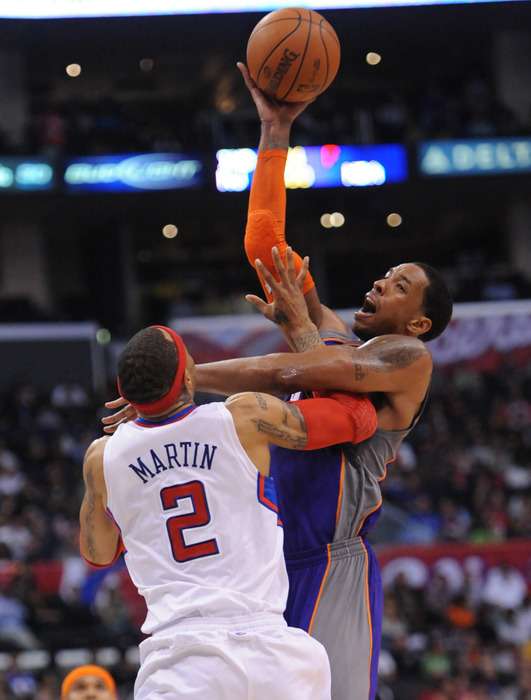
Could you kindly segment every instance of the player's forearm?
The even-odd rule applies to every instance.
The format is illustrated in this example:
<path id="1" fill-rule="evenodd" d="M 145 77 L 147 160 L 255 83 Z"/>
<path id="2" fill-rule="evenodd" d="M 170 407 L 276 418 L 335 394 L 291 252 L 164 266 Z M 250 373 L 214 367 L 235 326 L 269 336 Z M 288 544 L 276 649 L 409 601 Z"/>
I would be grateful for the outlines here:
<path id="1" fill-rule="evenodd" d="M 278 355 L 268 355 L 262 357 L 240 358 L 196 365 L 196 386 L 197 390 L 229 396 L 233 394 L 248 391 L 259 391 L 274 394 L 282 394 L 286 393 L 278 380 L 278 368 L 282 363 L 274 360 Z"/>
<path id="2" fill-rule="evenodd" d="M 263 356 L 235 359 L 196 365 L 196 390 L 228 395 L 246 391 L 259 391 L 281 396 L 295 392 L 316 389 L 334 389 L 350 391 L 357 391 L 351 378 L 352 360 L 339 350 L 339 346 L 329 347 L 324 345 L 300 354 L 288 353 L 277 353 Z"/>
<path id="3" fill-rule="evenodd" d="M 259 145 L 259 150 L 264 150 L 281 149 L 287 151 L 289 147 L 290 136 L 292 121 L 284 119 L 276 119 L 272 121 L 261 121 L 261 135 Z"/>
<path id="4" fill-rule="evenodd" d="M 431 371 L 431 359 L 423 344 L 414 340 L 409 341 L 402 336 L 385 336 L 367 342 L 358 349 L 348 345 L 323 346 L 300 353 L 277 353 L 260 357 L 242 358 L 197 366 L 197 389 L 227 395 L 243 391 L 258 391 L 281 395 L 290 394 L 297 391 L 330 390 L 353 392 L 407 392 L 413 383 L 421 385 L 419 391 L 423 396 Z"/>

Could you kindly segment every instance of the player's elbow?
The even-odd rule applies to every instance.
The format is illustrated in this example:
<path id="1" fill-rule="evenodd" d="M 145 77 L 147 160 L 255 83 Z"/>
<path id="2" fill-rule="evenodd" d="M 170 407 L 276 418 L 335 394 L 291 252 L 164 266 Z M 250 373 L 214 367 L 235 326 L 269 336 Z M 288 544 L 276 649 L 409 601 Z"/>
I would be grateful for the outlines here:
<path id="1" fill-rule="evenodd" d="M 273 382 L 276 394 L 290 394 L 304 389 L 303 382 L 303 377 L 301 371 L 295 366 L 286 365 L 275 370 L 273 378 Z"/>

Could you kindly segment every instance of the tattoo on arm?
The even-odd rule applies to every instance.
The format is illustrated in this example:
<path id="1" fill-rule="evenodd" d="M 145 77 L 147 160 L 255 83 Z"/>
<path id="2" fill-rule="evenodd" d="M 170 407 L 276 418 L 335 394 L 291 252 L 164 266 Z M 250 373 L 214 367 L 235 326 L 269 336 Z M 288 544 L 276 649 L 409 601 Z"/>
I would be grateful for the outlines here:
<path id="1" fill-rule="evenodd" d="M 289 149 L 289 138 L 284 135 L 271 134 L 267 141 L 267 145 L 265 146 L 260 145 L 261 148 L 287 150 Z"/>
<path id="2" fill-rule="evenodd" d="M 261 410 L 266 411 L 267 411 L 267 403 L 264 397 L 261 393 L 257 392 L 253 392 L 255 397 L 256 398 L 258 403 Z"/>
<path id="3" fill-rule="evenodd" d="M 290 320 L 288 315 L 283 311 L 279 309 L 275 309 L 273 317 L 273 322 L 278 325 L 282 325 L 284 323 L 288 323 Z"/>
<path id="4" fill-rule="evenodd" d="M 84 521 L 85 527 L 85 541 L 88 552 L 89 559 L 94 560 L 96 559 L 96 548 L 94 538 L 94 528 L 92 520 L 95 508 L 95 501 L 94 480 L 91 472 L 87 471 L 86 476 L 87 488 L 85 497 L 86 511 L 86 516 Z"/>
<path id="5" fill-rule="evenodd" d="M 304 332 L 297 336 L 292 338 L 294 344 L 297 352 L 301 353 L 320 346 L 324 344 L 324 343 L 316 327 L 310 331 Z M 280 325 L 290 322 L 290 317 L 283 311 L 278 309 L 275 310 L 273 320 L 275 324 Z"/>
<path id="6" fill-rule="evenodd" d="M 354 358 L 355 377 L 358 382 L 365 378 L 368 369 L 380 372 L 391 372 L 409 367 L 417 360 L 425 354 L 425 349 L 420 345 L 405 345 L 402 339 L 394 337 L 390 338 L 381 338 L 373 344 L 371 351 L 372 355 L 367 365 L 356 361 L 356 354 L 357 350 L 353 350 Z M 345 349 L 352 352 L 352 348 L 346 347 Z"/>
<path id="7" fill-rule="evenodd" d="M 382 339 L 381 347 L 378 353 L 379 362 L 375 367 L 376 370 L 383 371 L 392 371 L 408 367 L 412 364 L 424 354 L 424 349 L 420 346 L 405 346 L 401 340 L 394 339 Z"/>
<path id="8" fill-rule="evenodd" d="M 363 368 L 363 366 L 358 363 L 355 363 L 354 368 L 355 366 L 355 377 L 356 381 L 360 381 L 365 377 L 366 373 Z"/>
<path id="9" fill-rule="evenodd" d="M 292 339 L 298 352 L 301 353 L 321 346 L 325 344 L 324 343 L 316 327 L 314 330 L 304 333 Z"/>
<path id="10" fill-rule="evenodd" d="M 274 438 L 276 444 L 282 443 L 287 447 L 294 449 L 303 449 L 307 443 L 306 433 L 304 436 L 298 435 L 293 435 L 289 430 L 285 430 L 263 419 L 253 419 L 257 432 L 264 433 L 270 437 Z"/>
<path id="11" fill-rule="evenodd" d="M 306 424 L 304 420 L 303 416 L 300 410 L 297 405 L 287 402 L 284 404 L 284 408 L 286 416 L 284 423 L 287 426 L 287 412 L 291 413 L 292 415 L 299 423 L 301 431 L 307 436 Z"/>

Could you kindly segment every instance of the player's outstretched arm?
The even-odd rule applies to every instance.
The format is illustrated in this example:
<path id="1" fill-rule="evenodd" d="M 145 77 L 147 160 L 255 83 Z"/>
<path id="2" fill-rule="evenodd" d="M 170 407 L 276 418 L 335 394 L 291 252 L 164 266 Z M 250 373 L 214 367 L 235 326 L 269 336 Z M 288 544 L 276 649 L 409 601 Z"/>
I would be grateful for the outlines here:
<path id="1" fill-rule="evenodd" d="M 269 474 L 269 446 L 273 444 L 290 449 L 317 449 L 331 445 L 346 442 L 359 442 L 368 438 L 373 434 L 377 426 L 376 412 L 369 399 L 362 395 L 335 395 L 329 398 L 310 399 L 296 402 L 285 402 L 267 394 L 246 392 L 231 397 L 224 403 L 232 414 L 240 441 L 250 458 L 262 473 Z"/>
<path id="2" fill-rule="evenodd" d="M 321 346 L 303 353 L 279 353 L 256 357 L 250 357 L 196 365 L 197 390 L 229 395 L 233 393 L 249 390 L 267 392 L 276 395 L 285 395 L 300 391 L 325 390 L 353 392 L 385 392 L 389 400 L 397 396 L 418 407 L 428 389 L 432 367 L 431 355 L 426 345 L 416 338 L 400 335 L 385 335 L 368 341 L 359 347 L 347 345 Z M 409 426 L 401 425 L 389 429 L 402 429 Z"/>
<path id="3" fill-rule="evenodd" d="M 244 245 L 249 262 L 255 268 L 255 259 L 260 258 L 270 273 L 275 274 L 275 268 L 271 254 L 272 247 L 276 246 L 283 258 L 287 245 L 285 236 L 286 194 L 284 176 L 292 122 L 312 101 L 295 103 L 280 102 L 269 96 L 259 88 L 251 77 L 247 68 L 243 63 L 237 63 L 258 111 L 261 127 L 257 164 L 251 185 Z M 318 326 L 321 319 L 321 305 L 312 277 L 308 274 L 304 287 L 304 292 L 311 317 Z M 269 289 L 260 278 L 267 300 L 272 302 L 272 296 Z M 302 259 L 295 252 L 294 256 L 297 268 L 301 267 Z"/>

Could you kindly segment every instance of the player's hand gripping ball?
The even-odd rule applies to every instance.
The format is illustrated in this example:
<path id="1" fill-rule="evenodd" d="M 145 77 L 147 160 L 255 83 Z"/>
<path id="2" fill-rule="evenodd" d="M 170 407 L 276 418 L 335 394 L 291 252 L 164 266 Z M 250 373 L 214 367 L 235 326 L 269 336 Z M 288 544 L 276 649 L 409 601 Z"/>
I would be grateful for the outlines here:
<path id="1" fill-rule="evenodd" d="M 269 13 L 260 20 L 249 37 L 247 48 L 247 66 L 252 77 L 259 87 L 269 95 L 281 101 L 290 102 L 302 102 L 311 100 L 325 90 L 336 76 L 340 61 L 340 44 L 335 31 L 326 19 L 315 11 L 304 8 L 282 8 Z"/>

